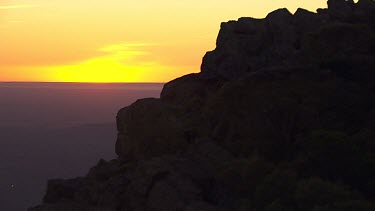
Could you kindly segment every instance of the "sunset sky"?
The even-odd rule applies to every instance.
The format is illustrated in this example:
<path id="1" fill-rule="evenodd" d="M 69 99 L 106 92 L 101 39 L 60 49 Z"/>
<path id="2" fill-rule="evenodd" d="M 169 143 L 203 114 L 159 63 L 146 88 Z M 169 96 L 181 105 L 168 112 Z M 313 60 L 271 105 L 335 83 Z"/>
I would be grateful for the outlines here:
<path id="1" fill-rule="evenodd" d="M 164 82 L 191 72 L 199 72 L 201 61 L 206 51 L 213 50 L 221 21 L 236 20 L 240 17 L 264 17 L 269 12 L 278 8 L 285 7 L 294 12 L 299 6 L 314 11 L 320 7 L 326 7 L 326 0 L 193 0 L 77 0 L 0 0 L 0 81 L 45 81 L 68 82 Z"/>

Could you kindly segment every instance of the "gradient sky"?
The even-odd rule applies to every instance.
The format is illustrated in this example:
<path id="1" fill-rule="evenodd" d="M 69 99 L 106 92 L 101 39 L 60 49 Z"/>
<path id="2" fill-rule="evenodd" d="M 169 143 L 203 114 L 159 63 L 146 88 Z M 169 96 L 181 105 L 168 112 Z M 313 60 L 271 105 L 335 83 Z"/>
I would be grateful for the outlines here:
<path id="1" fill-rule="evenodd" d="M 76 82 L 165 82 L 191 72 L 199 72 L 201 61 L 206 51 L 214 49 L 220 23 L 230 20 L 236 20 L 240 17 L 265 17 L 267 13 L 278 8 L 286 7 L 293 13 L 299 6 L 315 12 L 316 8 L 326 7 L 326 0 L 157 0 L 28 0 L 0 0 L 0 81 L 53 81 Z"/>

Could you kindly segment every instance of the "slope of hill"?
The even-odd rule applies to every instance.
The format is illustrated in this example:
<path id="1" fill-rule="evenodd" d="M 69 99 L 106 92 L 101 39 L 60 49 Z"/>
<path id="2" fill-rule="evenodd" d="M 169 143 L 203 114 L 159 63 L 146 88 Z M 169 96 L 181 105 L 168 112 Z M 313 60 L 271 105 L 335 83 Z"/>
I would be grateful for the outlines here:
<path id="1" fill-rule="evenodd" d="M 120 110 L 117 116 L 118 137 L 115 150 L 120 158 L 110 161 L 101 160 L 85 177 L 68 180 L 49 180 L 43 205 L 30 209 L 30 211 L 67 210 L 171 211 L 252 210 L 264 211 L 299 210 L 312 211 L 353 210 L 375 210 L 375 24 L 375 3 L 371 0 L 361 0 L 357 3 L 344 0 L 329 0 L 327 9 L 319 9 L 316 14 L 299 8 L 294 15 L 285 9 L 276 10 L 263 19 L 241 18 L 237 21 L 222 23 L 215 50 L 206 54 L 202 63 L 201 73 L 183 76 L 166 84 L 159 99 L 142 99 Z"/>

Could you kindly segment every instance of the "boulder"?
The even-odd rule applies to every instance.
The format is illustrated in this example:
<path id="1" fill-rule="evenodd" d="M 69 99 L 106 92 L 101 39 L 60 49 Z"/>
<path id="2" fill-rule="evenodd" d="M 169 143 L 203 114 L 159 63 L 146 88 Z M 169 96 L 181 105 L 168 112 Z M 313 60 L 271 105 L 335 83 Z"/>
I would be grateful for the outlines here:
<path id="1" fill-rule="evenodd" d="M 84 178 L 77 178 L 71 179 L 66 180 L 58 179 L 49 180 L 47 185 L 47 189 L 45 197 L 43 198 L 43 202 L 48 203 L 55 203 L 67 201 L 79 201 L 83 204 L 88 205 L 95 205 L 99 198 L 99 183 L 93 180 L 88 179 Z"/>
<path id="2" fill-rule="evenodd" d="M 223 83 L 221 80 L 215 79 L 210 79 L 204 78 L 199 74 L 194 73 L 192 74 L 186 75 L 179 78 L 173 80 L 165 84 L 160 95 L 160 99 L 164 102 L 178 106 L 184 107 L 185 112 L 189 112 L 198 110 L 205 102 Z"/>
<path id="3" fill-rule="evenodd" d="M 130 181 L 129 185 L 124 192 L 123 198 L 127 203 L 131 209 L 142 207 L 160 211 L 167 210 L 175 210 L 182 209 L 187 206 L 198 201 L 204 202 L 205 190 L 205 185 L 210 176 L 200 163 L 193 161 L 186 157 L 165 156 L 138 162 L 137 166 L 126 174 Z"/>
<path id="4" fill-rule="evenodd" d="M 330 0 L 326 3 L 328 3 L 328 9 L 330 17 L 334 19 L 339 19 L 344 20 L 350 17 L 353 13 L 355 5 L 353 0 Z"/>
<path id="5" fill-rule="evenodd" d="M 253 70 L 261 61 L 256 59 L 266 44 L 263 39 L 266 34 L 266 24 L 265 20 L 249 18 L 240 18 L 237 22 L 231 21 L 221 24 L 221 28 L 217 40 L 217 45 L 215 50 L 211 52 L 207 52 L 203 59 L 201 67 L 201 73 L 203 77 L 210 78 L 222 78 L 226 80 L 235 79 Z"/>
<path id="6" fill-rule="evenodd" d="M 334 60 L 336 58 L 345 58 L 352 57 L 352 59 L 354 55 L 359 55 L 363 56 L 367 54 L 373 54 L 373 44 L 370 44 L 375 38 L 374 30 L 367 25 L 362 25 L 346 23 L 330 23 L 332 24 L 327 24 L 321 27 L 317 31 L 310 33 L 304 37 L 303 42 L 300 44 L 305 54 L 309 56 L 314 63 L 318 63 L 326 62 L 330 60 Z"/>
<path id="7" fill-rule="evenodd" d="M 279 158 L 292 155 L 295 149 L 291 146 L 308 136 L 310 131 L 322 127 L 335 130 L 354 131 L 362 126 L 367 111 L 358 108 L 367 108 L 372 95 L 365 89 L 361 89 L 357 85 L 348 83 L 341 79 L 337 78 L 335 73 L 323 70 L 300 67 L 279 67 L 259 71 L 250 75 L 246 78 L 228 83 L 219 90 L 216 96 L 212 97 L 205 106 L 204 114 L 208 115 L 207 119 L 213 122 L 213 140 L 217 141 L 227 150 L 239 156 L 252 156 L 255 152 L 260 153 L 270 159 L 274 156 Z M 337 108 L 330 111 L 329 107 Z"/>
<path id="8" fill-rule="evenodd" d="M 28 209 L 28 211 L 116 211 L 116 209 L 108 208 L 96 207 L 92 206 L 82 205 L 81 203 L 67 202 L 66 203 L 48 204 L 43 205 Z"/>
<path id="9" fill-rule="evenodd" d="M 181 116 L 181 112 L 178 107 L 167 104 L 158 99 L 153 99 L 149 98 L 136 101 L 136 102 L 129 106 L 122 109 L 118 112 L 117 119 L 118 136 L 116 144 L 116 152 L 120 158 L 124 159 L 145 158 L 159 155 L 176 153 L 185 149 L 188 143 L 183 124 L 178 117 Z"/>

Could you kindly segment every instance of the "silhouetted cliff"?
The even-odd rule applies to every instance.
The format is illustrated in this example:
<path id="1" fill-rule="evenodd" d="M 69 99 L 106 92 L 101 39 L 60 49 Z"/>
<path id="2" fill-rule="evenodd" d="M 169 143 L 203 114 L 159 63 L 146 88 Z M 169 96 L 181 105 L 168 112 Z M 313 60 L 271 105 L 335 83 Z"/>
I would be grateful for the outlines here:
<path id="1" fill-rule="evenodd" d="M 371 0 L 361 0 L 357 3 L 344 0 L 329 0 L 327 9 L 319 9 L 316 14 L 299 8 L 294 15 L 285 9 L 276 10 L 263 19 L 241 18 L 237 21 L 222 23 L 215 50 L 207 53 L 203 60 L 200 73 L 187 75 L 166 83 L 159 99 L 142 99 L 119 111 L 117 117 L 118 137 L 115 150 L 120 158 L 110 161 L 100 160 L 98 164 L 90 170 L 86 177 L 67 180 L 49 180 L 43 205 L 29 211 L 70 210 L 167 211 L 256 210 L 260 211 L 303 210 L 307 211 L 358 210 L 368 211 L 375 210 L 375 2 Z"/>

